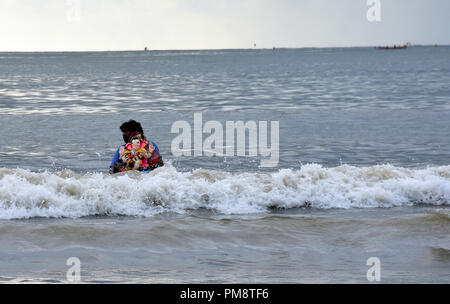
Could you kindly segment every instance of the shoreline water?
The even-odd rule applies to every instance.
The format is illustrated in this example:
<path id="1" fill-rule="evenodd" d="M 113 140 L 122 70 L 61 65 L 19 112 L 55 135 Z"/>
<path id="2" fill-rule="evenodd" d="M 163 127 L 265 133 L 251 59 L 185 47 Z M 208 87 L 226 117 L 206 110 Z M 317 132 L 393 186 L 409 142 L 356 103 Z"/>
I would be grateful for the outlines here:
<path id="1" fill-rule="evenodd" d="M 446 237 L 449 218 L 448 208 L 396 208 L 389 210 L 355 210 L 343 212 L 338 210 L 298 210 L 289 214 L 282 213 L 239 217 L 221 216 L 202 213 L 186 215 L 162 214 L 151 219 L 130 217 L 90 217 L 75 219 L 44 219 L 0 221 L 3 241 L 2 252 L 2 283 L 22 282 L 67 283 L 65 261 L 71 256 L 77 256 L 82 262 L 82 283 L 237 283 L 366 283 L 367 259 L 374 256 L 380 259 L 382 267 L 381 283 L 446 283 L 448 278 L 448 264 L 450 255 L 448 237 L 445 241 L 436 237 Z"/>

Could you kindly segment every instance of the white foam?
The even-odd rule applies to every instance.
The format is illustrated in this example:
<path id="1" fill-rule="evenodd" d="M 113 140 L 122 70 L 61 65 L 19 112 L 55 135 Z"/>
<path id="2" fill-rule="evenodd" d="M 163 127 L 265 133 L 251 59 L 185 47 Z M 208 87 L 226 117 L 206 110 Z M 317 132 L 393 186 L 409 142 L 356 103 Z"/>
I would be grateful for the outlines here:
<path id="1" fill-rule="evenodd" d="M 70 171 L 48 172 L 37 173 L 22 169 L 0 169 L 0 219 L 40 217 L 77 217 L 93 215 L 117 215 L 150 216 L 166 211 L 182 213 L 192 209 L 205 208 L 212 209 L 224 214 L 239 214 L 268 212 L 268 207 L 291 208 L 304 206 L 306 202 L 313 208 L 369 208 L 403 206 L 408 206 L 413 204 L 448 205 L 450 200 L 450 166 L 432 167 L 417 169 L 410 169 L 384 165 L 368 167 L 356 167 L 345 165 L 333 168 L 326 168 L 319 165 L 303 165 L 300 170 L 283 169 L 273 173 L 236 173 L 199 169 L 192 172 L 179 172 L 171 165 L 160 168 L 149 174 L 136 172 L 112 175 L 99 173 L 79 174 Z"/>

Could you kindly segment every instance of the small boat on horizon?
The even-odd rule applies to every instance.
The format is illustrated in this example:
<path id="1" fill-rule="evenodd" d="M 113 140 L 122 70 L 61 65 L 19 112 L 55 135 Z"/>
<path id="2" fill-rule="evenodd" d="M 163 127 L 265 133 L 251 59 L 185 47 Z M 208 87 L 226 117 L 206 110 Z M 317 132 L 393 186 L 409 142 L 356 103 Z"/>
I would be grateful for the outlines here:
<path id="1" fill-rule="evenodd" d="M 382 47 L 383 46 L 377 47 L 377 49 L 382 50 L 395 50 L 406 49 L 408 45 L 406 43 L 405 45 L 401 45 L 397 46 L 397 45 L 392 46 L 388 46 Z"/>

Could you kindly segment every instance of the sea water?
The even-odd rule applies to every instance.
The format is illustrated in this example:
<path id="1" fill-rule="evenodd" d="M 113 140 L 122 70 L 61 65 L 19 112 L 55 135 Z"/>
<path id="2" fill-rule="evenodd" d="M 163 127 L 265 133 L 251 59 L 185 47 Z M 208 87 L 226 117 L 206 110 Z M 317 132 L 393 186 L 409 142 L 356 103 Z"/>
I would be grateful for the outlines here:
<path id="1" fill-rule="evenodd" d="M 80 261 L 80 280 L 84 282 L 171 283 L 369 283 L 370 257 L 380 260 L 380 283 L 450 283 L 450 47 L 411 47 L 405 50 L 383 51 L 370 48 L 117 52 L 45 53 L 0 53 L 0 282 L 68 282 L 68 258 L 75 257 Z M 225 127 L 227 121 L 279 122 L 279 159 L 275 167 L 261 167 L 261 157 L 194 155 L 174 156 L 172 142 L 177 135 L 170 131 L 176 121 L 185 121 L 194 126 L 194 113 L 201 113 L 204 121 L 216 121 Z M 130 118 L 141 122 L 147 136 L 158 145 L 166 165 L 148 174 L 133 172 L 110 175 L 108 169 L 113 154 L 122 141 L 119 125 Z"/>

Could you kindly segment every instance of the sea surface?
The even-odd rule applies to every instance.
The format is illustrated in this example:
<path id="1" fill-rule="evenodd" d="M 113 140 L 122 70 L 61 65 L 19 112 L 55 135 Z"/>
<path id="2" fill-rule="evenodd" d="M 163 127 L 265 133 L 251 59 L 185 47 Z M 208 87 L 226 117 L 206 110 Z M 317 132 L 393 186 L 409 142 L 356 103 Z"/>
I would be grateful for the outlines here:
<path id="1" fill-rule="evenodd" d="M 450 47 L 413 46 L 405 50 L 383 51 L 372 48 L 328 48 L 121 52 L 0 53 L 0 283 L 67 283 L 74 279 L 69 257 L 80 260 L 80 281 L 86 283 L 450 283 Z M 271 122 L 278 122 L 278 158 L 273 167 L 261 166 L 266 155 L 244 156 L 237 153 L 209 155 L 201 144 L 212 134 L 202 130 L 199 153 L 194 118 L 201 114 L 203 127 L 210 123 L 224 127 L 214 131 L 225 140 L 227 122 L 255 122 L 260 132 L 262 122 L 267 122 L 268 146 L 276 147 L 271 136 Z M 146 135 L 158 145 L 166 165 L 150 173 L 131 172 L 109 175 L 109 164 L 122 139 L 119 125 L 130 118 L 141 122 Z M 185 155 L 177 156 L 175 143 L 182 131 L 172 128 L 180 123 L 191 126 L 191 146 L 182 146 Z M 380 281 L 371 282 L 374 266 L 369 258 L 377 258 Z M 238 147 L 237 134 L 233 142 L 216 142 L 215 148 Z M 250 132 L 246 132 L 245 147 L 251 148 Z"/>

